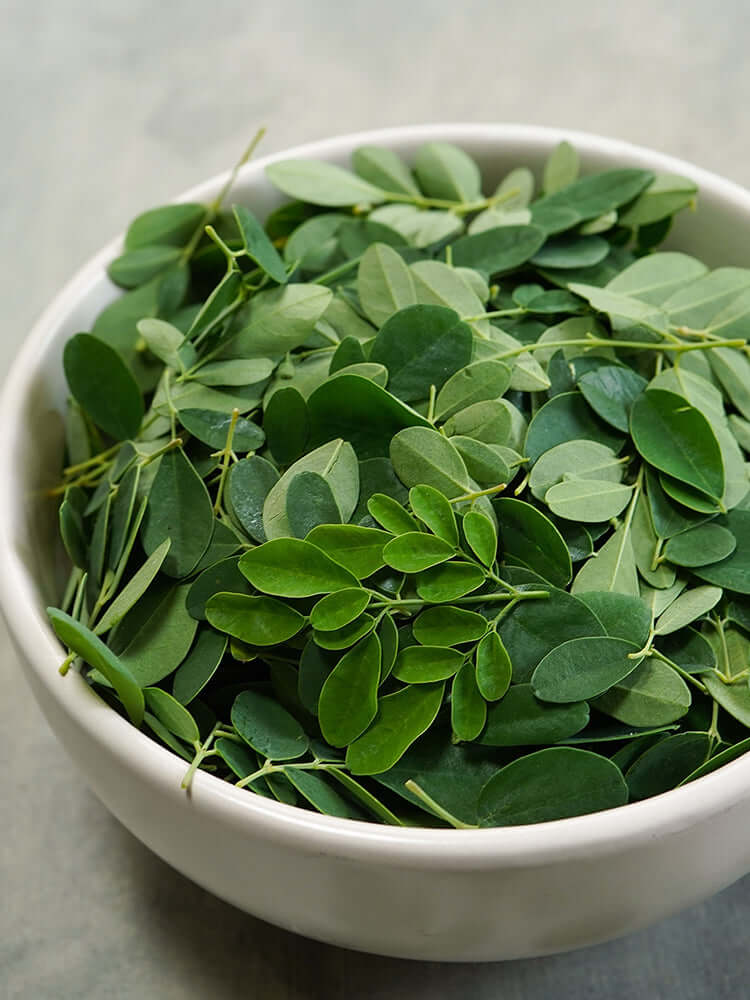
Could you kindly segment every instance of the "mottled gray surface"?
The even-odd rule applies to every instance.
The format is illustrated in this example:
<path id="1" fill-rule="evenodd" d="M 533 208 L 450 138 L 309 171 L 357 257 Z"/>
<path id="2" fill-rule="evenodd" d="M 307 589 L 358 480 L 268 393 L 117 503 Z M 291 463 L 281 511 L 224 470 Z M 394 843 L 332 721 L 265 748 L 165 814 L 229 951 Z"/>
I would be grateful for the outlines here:
<path id="1" fill-rule="evenodd" d="M 719 8 L 692 0 L 615 4 L 600 0 L 504 5 L 471 0 L 380 0 L 375 4 L 328 0 L 228 3 L 66 0 L 39 4 L 0 0 L 0 200 L 0 299 L 3 311 L 0 369 L 4 370 L 33 319 L 63 281 L 136 212 L 231 164 L 260 123 L 269 127 L 266 151 L 356 128 L 439 120 L 523 121 L 600 131 L 682 156 L 750 184 L 750 133 L 746 126 L 748 12 L 743 0 L 723 0 Z M 747 997 L 750 880 L 739 884 L 708 903 L 623 941 L 552 959 L 483 966 L 426 965 L 362 956 L 314 944 L 268 927 L 209 897 L 148 853 L 94 801 L 59 750 L 21 680 L 3 629 L 0 792 L 0 1000 L 245 997 L 273 1000 L 401 997 L 535 1000 L 539 998 L 693 1000 Z"/>

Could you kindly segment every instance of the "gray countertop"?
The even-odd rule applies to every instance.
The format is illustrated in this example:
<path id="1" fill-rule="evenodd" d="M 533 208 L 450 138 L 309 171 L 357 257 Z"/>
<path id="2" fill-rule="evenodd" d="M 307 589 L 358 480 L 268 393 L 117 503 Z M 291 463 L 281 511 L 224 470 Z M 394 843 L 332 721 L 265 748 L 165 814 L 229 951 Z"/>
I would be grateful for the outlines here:
<path id="1" fill-rule="evenodd" d="M 77 267 L 139 211 L 232 164 L 259 125 L 268 126 L 265 151 L 360 128 L 428 121 L 523 121 L 599 132 L 659 148 L 750 185 L 748 14 L 743 0 L 722 0 L 720 11 L 696 0 L 631 1 L 575 0 L 553 5 L 533 0 L 514 5 L 426 0 L 337 3 L 332 0 L 229 3 L 66 0 L 42 5 L 0 0 L 0 117 L 3 139 L 0 160 L 0 292 L 5 330 L 0 346 L 0 371 L 4 372 L 35 316 Z M 91 795 L 54 740 L 24 683 L 2 627 L 0 726 L 5 751 L 0 771 L 0 1000 L 256 998 L 515 998 L 693 1000 L 747 997 L 750 879 L 708 902 L 631 938 L 565 956 L 493 965 L 427 965 L 360 955 L 310 942 L 256 921 L 207 895 L 158 860 L 125 831 Z"/>

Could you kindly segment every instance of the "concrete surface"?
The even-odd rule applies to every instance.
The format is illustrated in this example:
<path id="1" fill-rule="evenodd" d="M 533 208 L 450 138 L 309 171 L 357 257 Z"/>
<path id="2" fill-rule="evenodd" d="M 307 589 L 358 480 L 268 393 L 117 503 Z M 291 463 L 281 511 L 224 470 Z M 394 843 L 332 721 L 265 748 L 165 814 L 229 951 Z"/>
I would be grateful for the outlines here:
<path id="1" fill-rule="evenodd" d="M 595 0 L 510 5 L 426 0 L 337 3 L 333 0 L 229 3 L 55 0 L 40 3 L 0 0 L 0 300 L 3 312 L 0 371 L 4 370 L 33 319 L 64 280 L 135 213 L 232 164 L 259 124 L 268 126 L 267 151 L 356 128 L 441 120 L 534 122 L 603 132 L 683 156 L 745 184 L 750 183 L 750 131 L 746 127 L 748 12 L 742 0 L 723 0 L 719 8 L 694 0 L 618 3 Z M 641 995 L 653 1000 L 716 1000 L 747 995 L 750 881 L 746 880 L 700 907 L 626 940 L 552 959 L 483 966 L 427 965 L 361 956 L 312 943 L 259 923 L 208 896 L 153 857 L 105 812 L 62 756 L 22 680 L 2 628 L 0 732 L 4 749 L 0 771 L 0 1000 L 255 998 L 266 1000 L 365 998 L 623 999 Z"/>

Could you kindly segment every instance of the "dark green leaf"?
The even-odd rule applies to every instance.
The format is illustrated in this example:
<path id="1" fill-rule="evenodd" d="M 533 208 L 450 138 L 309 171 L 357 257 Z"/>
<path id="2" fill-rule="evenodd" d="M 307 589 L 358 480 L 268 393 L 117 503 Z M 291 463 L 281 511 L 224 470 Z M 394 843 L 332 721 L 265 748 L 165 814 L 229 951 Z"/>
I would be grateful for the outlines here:
<path id="1" fill-rule="evenodd" d="M 578 593 L 576 597 L 590 608 L 604 627 L 607 635 L 638 644 L 639 648 L 646 644 L 651 626 L 651 611 L 641 598 L 617 592 L 595 591 Z"/>
<path id="2" fill-rule="evenodd" d="M 544 230 L 535 225 L 509 225 L 489 229 L 472 235 L 460 237 L 452 245 L 452 257 L 454 266 L 466 267 L 481 271 L 491 276 L 518 268 L 536 254 L 545 242 L 546 236 Z"/>
<path id="3" fill-rule="evenodd" d="M 262 592 L 278 596 L 297 598 L 308 597 L 357 586 L 357 579 L 313 544 L 300 539 L 280 538 L 265 543 L 246 552 L 240 559 L 239 568 L 252 585 Z"/>
<path id="4" fill-rule="evenodd" d="M 231 467 L 227 480 L 226 498 L 230 512 L 234 519 L 254 541 L 261 543 L 267 541 L 263 525 L 263 511 L 266 498 L 279 479 L 279 473 L 272 464 L 257 455 L 238 462 Z"/>
<path id="5" fill-rule="evenodd" d="M 455 548 L 438 537 L 419 532 L 407 532 L 397 537 L 387 544 L 383 550 L 383 557 L 387 565 L 401 572 L 412 573 L 417 573 L 446 561 L 455 555 Z"/>
<path id="6" fill-rule="evenodd" d="M 639 646 L 623 639 L 604 636 L 592 636 L 569 640 L 551 650 L 541 661 L 534 672 L 531 682 L 535 696 L 547 702 L 560 703 L 578 702 L 596 697 L 629 675 L 638 665 L 643 656 L 632 656 L 638 652 Z"/>
<path id="7" fill-rule="evenodd" d="M 280 761 L 298 758 L 308 750 L 309 741 L 298 721 L 277 702 L 267 696 L 251 690 L 247 690 L 239 694 L 232 705 L 231 716 L 232 725 L 245 742 L 265 758 Z"/>
<path id="8" fill-rule="evenodd" d="M 434 645 L 415 645 L 405 647 L 399 653 L 393 671 L 393 676 L 405 683 L 414 684 L 430 683 L 443 680 L 452 676 L 458 671 L 464 659 L 464 654 L 448 647 Z"/>
<path id="9" fill-rule="evenodd" d="M 509 688 L 512 676 L 512 667 L 509 655 L 497 633 L 491 630 L 478 644 L 476 650 L 476 682 L 482 697 L 489 701 L 497 701 L 505 695 Z"/>
<path id="10" fill-rule="evenodd" d="M 211 597 L 206 604 L 206 618 L 217 629 L 253 646 L 269 646 L 283 643 L 298 633 L 306 623 L 304 617 L 288 605 L 272 598 L 228 593 L 219 593 Z"/>
<path id="11" fill-rule="evenodd" d="M 465 407 L 481 401 L 496 399 L 504 395 L 510 384 L 511 370 L 507 364 L 501 361 L 489 359 L 468 364 L 455 373 L 444 383 L 437 396 L 435 407 L 436 417 L 440 421 L 445 420 Z"/>
<path id="12" fill-rule="evenodd" d="M 473 337 L 471 329 L 452 309 L 431 305 L 413 305 L 402 309 L 390 317 L 381 328 L 370 351 L 370 361 L 382 364 L 389 370 L 389 391 L 406 402 L 428 398 L 432 384 L 439 390 L 448 378 L 471 361 Z"/>
<path id="13" fill-rule="evenodd" d="M 379 774 L 393 767 L 412 743 L 431 726 L 439 710 L 443 698 L 444 684 L 440 682 L 433 684 L 410 685 L 379 700 L 377 714 L 370 728 L 349 746 L 346 756 L 346 765 L 354 775 Z"/>
<path id="14" fill-rule="evenodd" d="M 635 761 L 625 775 L 631 799 L 636 801 L 666 792 L 677 786 L 707 760 L 711 747 L 711 740 L 706 732 L 685 732 L 675 734 L 660 741 L 650 748 Z"/>
<path id="15" fill-rule="evenodd" d="M 213 676 L 222 660 L 227 644 L 227 638 L 211 629 L 204 628 L 199 631 L 193 647 L 187 657 L 176 671 L 173 680 L 172 692 L 177 701 L 184 705 L 189 704 L 203 689 Z"/>
<path id="16" fill-rule="evenodd" d="M 325 596 L 315 604 L 310 614 L 310 623 L 315 630 L 322 631 L 329 631 L 342 628 L 355 620 L 367 607 L 370 601 L 370 595 L 366 590 L 359 588 L 349 588 L 332 593 Z"/>
<path id="17" fill-rule="evenodd" d="M 724 470 L 719 445 L 706 417 L 683 397 L 661 389 L 650 389 L 637 399 L 631 411 L 631 431 L 636 448 L 650 464 L 679 480 L 713 497 L 721 498 L 724 488 Z"/>
<path id="18" fill-rule="evenodd" d="M 478 742 L 486 746 L 523 746 L 553 743 L 569 738 L 584 729 L 589 720 L 589 709 L 585 702 L 559 705 L 542 702 L 536 699 L 529 684 L 513 684 L 502 699 L 488 706 L 487 725 Z"/>
<path id="19" fill-rule="evenodd" d="M 322 648 L 328 650 L 339 650 L 351 647 L 362 638 L 372 632 L 375 627 L 375 620 L 372 615 L 365 613 L 347 625 L 334 630 L 320 631 L 314 631 L 314 640 Z"/>
<path id="20" fill-rule="evenodd" d="M 250 210 L 242 205 L 233 205 L 233 213 L 242 237 L 247 255 L 275 281 L 282 284 L 286 281 L 287 276 L 284 264 L 276 249 L 260 223 Z"/>
<path id="21" fill-rule="evenodd" d="M 377 203 L 386 199 L 381 190 L 347 170 L 332 164 L 311 160 L 297 160 L 291 159 L 274 162 L 265 168 L 266 175 L 273 185 L 291 197 L 317 205 L 330 206 L 346 206 L 361 203 Z"/>
<path id="22" fill-rule="evenodd" d="M 451 722 L 454 735 L 458 740 L 471 741 L 478 737 L 485 725 L 487 710 L 486 703 L 478 689 L 474 664 L 470 661 L 466 661 L 455 675 L 451 690 Z"/>
<path id="23" fill-rule="evenodd" d="M 318 712 L 321 730 L 326 741 L 337 748 L 347 746 L 363 733 L 374 719 L 377 711 L 377 690 L 380 679 L 381 650 L 379 640 L 375 634 L 371 633 L 345 654 L 327 678 L 320 693 Z"/>
<path id="24" fill-rule="evenodd" d="M 181 250 L 177 247 L 156 244 L 137 248 L 127 252 L 111 261 L 107 268 L 107 272 L 112 281 L 124 288 L 135 288 L 147 282 L 178 261 L 181 256 Z"/>
<path id="25" fill-rule="evenodd" d="M 467 542 L 474 553 L 486 566 L 492 568 L 497 554 L 498 540 L 495 528 L 491 520 L 479 511 L 471 510 L 464 515 L 462 526 L 463 532 Z"/>
<path id="26" fill-rule="evenodd" d="M 367 508 L 371 516 L 390 533 L 396 535 L 418 531 L 418 524 L 398 501 L 389 496 L 379 493 L 374 493 L 367 502 Z"/>
<path id="27" fill-rule="evenodd" d="M 640 727 L 662 726 L 673 722 L 685 715 L 691 704 L 690 690 L 676 671 L 655 657 L 647 657 L 634 671 L 593 703 L 597 709 L 625 724 Z"/>
<path id="28" fill-rule="evenodd" d="M 608 241 L 596 235 L 587 236 L 573 235 L 547 240 L 540 250 L 536 252 L 531 261 L 535 266 L 568 269 L 588 267 L 598 264 L 606 258 L 610 249 Z"/>
<path id="29" fill-rule="evenodd" d="M 529 425 L 524 452 L 533 464 L 546 451 L 565 442 L 584 439 L 594 441 L 618 452 L 622 444 L 622 438 L 611 430 L 608 426 L 592 413 L 582 395 L 577 392 L 557 394 L 538 411 Z"/>
<path id="30" fill-rule="evenodd" d="M 628 800 L 628 789 L 620 769 L 608 759 L 589 751 L 561 747 L 547 749 L 525 756 L 501 769 L 483 788 L 479 800 L 478 815 L 480 827 L 492 827 L 545 822 L 623 806 Z"/>
<path id="31" fill-rule="evenodd" d="M 125 238 L 125 248 L 130 251 L 146 246 L 157 244 L 181 247 L 186 245 L 207 214 L 204 205 L 192 203 L 183 203 L 164 206 L 149 210 L 139 215 L 130 223 Z"/>
<path id="32" fill-rule="evenodd" d="M 631 369 L 621 366 L 604 366 L 584 374 L 578 381 L 579 388 L 587 402 L 600 418 L 626 434 L 629 429 L 630 411 L 634 402 L 646 387 L 647 383 L 645 379 Z"/>
<path id="33" fill-rule="evenodd" d="M 275 461 L 281 465 L 288 465 L 295 461 L 303 454 L 309 433 L 309 419 L 307 403 L 298 390 L 290 386 L 274 392 L 264 410 L 263 425 L 269 448 Z"/>
<path id="34" fill-rule="evenodd" d="M 750 594 L 750 511 L 738 508 L 729 512 L 726 523 L 729 529 L 737 540 L 737 547 L 731 555 L 719 562 L 692 570 L 696 575 L 709 583 L 743 594 Z"/>
<path id="35" fill-rule="evenodd" d="M 355 525 L 320 525 L 312 530 L 306 539 L 324 552 L 335 562 L 344 567 L 358 579 L 363 579 L 370 576 L 385 565 L 383 549 L 392 537 L 390 533 L 378 529 Z"/>
<path id="36" fill-rule="evenodd" d="M 406 486 L 430 485 L 451 499 L 470 491 L 470 481 L 463 461 L 451 443 L 434 429 L 423 427 L 410 427 L 397 433 L 392 439 L 390 447 L 390 457 L 397 475 Z"/>
<path id="37" fill-rule="evenodd" d="M 200 733 L 195 721 L 192 716 L 183 705 L 167 692 L 157 687 L 146 687 L 144 691 L 146 705 L 166 728 L 179 738 L 193 744 L 200 740 Z"/>
<path id="38" fill-rule="evenodd" d="M 525 502 L 509 498 L 501 498 L 493 503 L 500 527 L 500 542 L 504 561 L 511 564 L 523 566 L 534 571 L 554 585 L 565 586 L 571 580 L 572 570 L 569 551 L 562 537 L 551 521 L 535 508 Z"/>
<path id="39" fill-rule="evenodd" d="M 316 526 L 341 523 L 341 515 L 331 488 L 327 480 L 317 472 L 304 471 L 297 474 L 291 481 L 287 490 L 286 505 L 286 514 L 291 532 L 297 538 L 305 538 Z"/>
<path id="40" fill-rule="evenodd" d="M 166 538 L 172 539 L 169 552 L 163 564 L 163 572 L 172 577 L 183 578 L 192 572 L 208 547 L 213 533 L 214 523 L 213 507 L 206 487 L 181 448 L 174 448 L 161 457 L 159 467 L 150 491 L 146 513 L 141 531 L 141 537 L 144 549 L 149 556 Z"/>
<path id="41" fill-rule="evenodd" d="M 725 559 L 733 553 L 737 545 L 737 540 L 731 531 L 717 524 L 709 523 L 684 532 L 669 539 L 664 549 L 664 554 L 667 559 L 676 565 L 688 567 L 704 566 Z"/>
<path id="42" fill-rule="evenodd" d="M 136 382 L 122 358 L 115 349 L 97 337 L 87 333 L 80 333 L 69 339 L 64 347 L 63 360 L 65 375 L 72 395 L 97 426 L 118 440 L 134 437 L 138 432 L 144 413 L 143 398 Z"/>
<path id="43" fill-rule="evenodd" d="M 411 488 L 409 492 L 409 501 L 413 512 L 428 528 L 433 534 L 442 539 L 454 547 L 458 545 L 458 532 L 455 516 L 451 505 L 443 493 L 431 486 L 425 485 L 419 485 Z"/>
<path id="44" fill-rule="evenodd" d="M 443 606 L 423 610 L 415 620 L 412 627 L 413 633 L 418 642 L 427 646 L 452 646 L 473 641 L 482 637 L 487 629 L 486 619 L 480 614 L 458 607 Z"/>
<path id="45" fill-rule="evenodd" d="M 416 590 L 419 597 L 428 602 L 438 603 L 456 600 L 478 589 L 486 581 L 486 576 L 480 567 L 470 563 L 456 561 L 437 565 L 422 572 L 416 578 Z"/>
<path id="46" fill-rule="evenodd" d="M 48 608 L 47 613 L 58 638 L 92 667 L 103 675 L 115 690 L 133 724 L 139 726 L 143 720 L 144 708 L 144 697 L 140 686 L 130 672 L 113 652 L 87 628 L 67 614 L 55 608 Z"/>

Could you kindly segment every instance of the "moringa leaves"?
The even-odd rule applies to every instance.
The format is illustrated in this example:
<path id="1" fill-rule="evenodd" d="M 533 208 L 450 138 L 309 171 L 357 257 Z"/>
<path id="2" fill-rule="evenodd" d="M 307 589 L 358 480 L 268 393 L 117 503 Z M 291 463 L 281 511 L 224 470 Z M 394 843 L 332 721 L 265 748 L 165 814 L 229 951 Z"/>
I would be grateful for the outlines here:
<path id="1" fill-rule="evenodd" d="M 658 795 L 742 754 L 750 718 L 750 484 L 744 456 L 750 452 L 750 365 L 745 344 L 750 307 L 750 268 L 708 268 L 693 256 L 659 249 L 675 214 L 694 202 L 691 180 L 632 168 L 588 172 L 567 141 L 550 151 L 536 198 L 532 171 L 518 166 L 488 195 L 477 162 L 460 147 L 438 141 L 418 148 L 410 160 L 380 146 L 355 149 L 351 168 L 303 159 L 271 162 L 267 177 L 298 200 L 276 208 L 264 222 L 256 206 L 169 205 L 138 216 L 108 272 L 127 291 L 63 348 L 63 365 L 70 389 L 58 526 L 72 571 L 51 623 L 68 650 L 61 672 L 73 664 L 105 698 L 190 765 L 186 785 L 197 767 L 300 809 L 397 825 L 507 825 L 558 819 Z"/>

